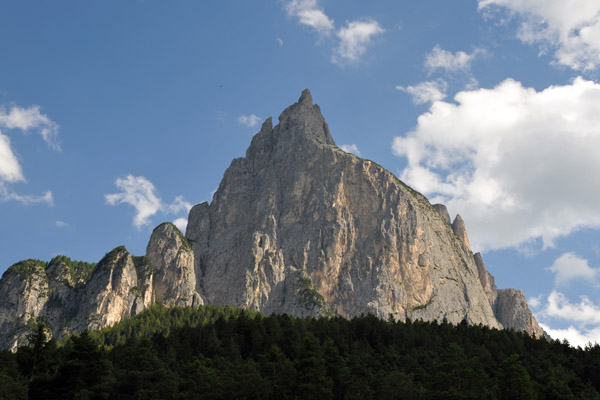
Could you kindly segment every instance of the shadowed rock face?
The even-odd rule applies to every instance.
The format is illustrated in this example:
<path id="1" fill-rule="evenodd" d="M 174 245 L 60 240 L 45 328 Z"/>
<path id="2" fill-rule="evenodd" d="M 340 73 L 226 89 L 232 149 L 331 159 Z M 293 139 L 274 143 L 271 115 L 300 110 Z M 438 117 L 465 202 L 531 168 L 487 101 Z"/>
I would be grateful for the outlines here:
<path id="1" fill-rule="evenodd" d="M 446 222 L 423 196 L 409 188 L 379 165 L 344 152 L 336 147 L 318 106 L 312 104 L 309 92 L 305 91 L 299 101 L 282 112 L 277 127 L 268 119 L 254 138 L 244 158 L 233 160 L 210 205 L 202 203 L 191 210 L 186 234 L 193 246 L 200 292 L 208 303 L 229 304 L 263 311 L 307 315 L 337 314 L 348 317 L 368 312 L 386 318 L 391 314 L 398 318 L 446 319 L 455 323 L 465 320 L 500 328 L 478 279 L 476 263 Z"/>
<path id="2" fill-rule="evenodd" d="M 312 103 L 310 92 L 305 89 L 298 102 L 283 111 L 276 126 L 268 118 L 252 140 L 245 157 L 233 160 L 210 204 L 204 203 L 194 206 L 189 215 L 186 237 L 171 223 L 160 224 L 153 232 L 144 257 L 133 257 L 123 246 L 110 251 L 94 269 L 79 273 L 63 262 L 45 263 L 29 259 L 8 269 L 0 281 L 0 348 L 14 349 L 24 342 L 31 321 L 46 319 L 49 332 L 58 339 L 69 333 L 102 328 L 138 313 L 154 303 L 173 305 L 227 304 L 272 313 L 286 313 L 298 316 L 340 315 L 346 317 L 369 313 L 385 318 L 443 320 L 517 329 L 541 336 L 545 335 L 528 308 L 522 291 L 496 289 L 493 277 L 487 272 L 480 254 L 472 255 L 463 219 L 458 215 L 451 225 L 446 206 L 430 204 L 425 197 L 411 189 L 379 165 L 344 152 L 336 146 L 318 106 Z"/>

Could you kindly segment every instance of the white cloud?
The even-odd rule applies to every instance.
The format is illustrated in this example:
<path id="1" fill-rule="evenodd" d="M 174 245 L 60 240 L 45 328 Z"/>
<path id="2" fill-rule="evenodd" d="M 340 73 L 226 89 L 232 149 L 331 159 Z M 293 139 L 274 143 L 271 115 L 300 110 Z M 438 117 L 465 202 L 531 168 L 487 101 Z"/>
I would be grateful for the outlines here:
<path id="1" fill-rule="evenodd" d="M 5 108 L 0 108 L 0 126 L 9 129 L 19 129 L 26 133 L 32 129 L 37 129 L 45 142 L 53 149 L 60 151 L 60 146 L 58 142 L 58 125 L 47 117 L 47 115 L 40 113 L 40 107 L 36 105 L 26 108 L 22 108 L 17 106 L 13 106 L 8 113 Z"/>
<path id="2" fill-rule="evenodd" d="M 291 0 L 285 4 L 284 8 L 288 15 L 298 18 L 300 23 L 311 27 L 320 33 L 325 34 L 331 32 L 334 28 L 334 21 L 331 19 L 318 7 L 317 0 Z"/>
<path id="3" fill-rule="evenodd" d="M 179 230 L 185 234 L 187 226 L 188 219 L 183 217 L 182 217 L 174 220 L 173 223 Z"/>
<path id="4" fill-rule="evenodd" d="M 544 324 L 539 325 L 554 339 L 563 340 L 567 339 L 571 346 L 584 348 L 590 343 L 593 345 L 597 343 L 600 344 L 600 327 L 596 327 L 591 329 L 579 329 L 573 326 L 570 326 L 566 329 L 553 329 Z"/>
<path id="5" fill-rule="evenodd" d="M 401 173 L 401 178 L 416 189 L 431 197 L 432 202 L 441 202 L 462 215 L 466 222 L 472 247 L 480 251 L 522 245 L 539 238 L 543 240 L 544 246 L 552 246 L 554 239 L 582 228 L 600 228 L 600 210 L 597 206 L 597 200 L 600 196 L 600 180 L 596 179 L 593 171 L 600 171 L 600 84 L 577 77 L 571 84 L 550 87 L 539 92 L 532 88 L 526 88 L 510 78 L 491 89 L 480 89 L 459 92 L 454 98 L 455 102 L 435 101 L 426 113 L 421 115 L 414 130 L 393 140 L 393 153 L 407 158 L 408 165 Z"/>
<path id="6" fill-rule="evenodd" d="M 45 203 L 50 206 L 54 205 L 53 195 L 51 191 L 47 191 L 40 195 L 23 195 L 19 194 L 8 188 L 0 181 L 0 201 L 16 201 L 26 205 Z"/>
<path id="7" fill-rule="evenodd" d="M 162 209 L 162 204 L 160 199 L 157 195 L 155 186 L 146 178 L 142 176 L 136 176 L 128 175 L 124 178 L 116 178 L 115 185 L 122 191 L 118 193 L 105 195 L 106 202 L 111 205 L 126 204 L 133 206 L 136 210 L 136 214 L 133 221 L 134 225 L 138 228 L 151 222 L 149 218 Z"/>
<path id="8" fill-rule="evenodd" d="M 384 30 L 377 21 L 371 19 L 369 20 L 347 22 L 346 27 L 339 29 L 336 34 L 340 40 L 339 46 L 335 49 L 331 59 L 334 63 L 342 65 L 348 62 L 357 62 L 365 52 L 373 37 L 384 32 Z"/>
<path id="9" fill-rule="evenodd" d="M 596 283 L 599 271 L 600 270 L 592 268 L 588 265 L 588 261 L 575 255 L 575 254 L 569 252 L 562 255 L 554 261 L 553 265 L 547 269 L 556 274 L 555 279 L 555 285 L 559 286 L 574 280 L 583 280 L 592 283 Z"/>
<path id="10" fill-rule="evenodd" d="M 580 327 L 592 325 L 600 325 L 600 307 L 595 304 L 586 296 L 581 296 L 579 303 L 572 304 L 565 295 L 554 290 L 548 297 L 548 303 L 541 315 L 547 317 L 559 319 L 571 322 Z"/>
<path id="11" fill-rule="evenodd" d="M 339 147 L 346 152 L 356 154 L 354 155 L 360 156 L 361 154 L 356 144 L 344 144 L 340 146 Z"/>
<path id="12" fill-rule="evenodd" d="M 420 105 L 421 104 L 432 103 L 436 101 L 443 100 L 446 96 L 447 83 L 441 79 L 434 81 L 428 81 L 422 82 L 414 86 L 409 86 L 405 87 L 401 86 L 396 86 L 397 90 L 403 91 L 411 95 L 413 103 Z"/>
<path id="13" fill-rule="evenodd" d="M 531 297 L 527 300 L 528 304 L 531 308 L 538 308 L 542 303 L 542 297 L 541 295 L 536 297 Z"/>
<path id="14" fill-rule="evenodd" d="M 431 52 L 426 55 L 425 62 L 425 66 L 431 71 L 441 69 L 450 72 L 464 71 L 469 72 L 471 65 L 471 63 L 476 56 L 481 53 L 481 50 L 477 49 L 470 54 L 460 51 L 452 53 L 443 49 L 438 45 L 436 45 Z"/>
<path id="15" fill-rule="evenodd" d="M 105 198 L 108 204 L 113 205 L 124 204 L 128 204 L 132 206 L 136 209 L 136 215 L 134 216 L 133 223 L 138 229 L 145 225 L 151 223 L 150 218 L 160 212 L 165 213 L 176 214 L 185 211 L 187 214 L 193 205 L 188 202 L 181 196 L 177 196 L 173 202 L 169 204 L 163 203 L 153 183 L 143 176 L 134 176 L 130 174 L 123 178 L 117 178 L 115 184 L 121 192 L 113 194 L 106 194 Z"/>
<path id="16" fill-rule="evenodd" d="M 595 69 L 600 63 L 600 2 L 596 0 L 479 0 L 479 9 L 489 14 L 493 14 L 501 9 L 507 10 L 510 15 L 521 17 L 521 23 L 518 33 L 519 39 L 528 44 L 540 44 L 543 51 L 548 48 L 554 48 L 556 62 L 577 70 L 586 70 Z"/>
<path id="17" fill-rule="evenodd" d="M 238 117 L 237 119 L 239 123 L 250 128 L 255 127 L 260 123 L 261 119 L 261 118 L 253 114 L 249 114 L 251 115 L 243 115 Z"/>
<path id="18" fill-rule="evenodd" d="M 283 47 L 284 43 L 282 39 L 278 37 L 277 39 L 276 37 L 276 40 L 281 47 L 282 45 Z"/>
<path id="19" fill-rule="evenodd" d="M 40 203 L 45 203 L 51 206 L 54 205 L 53 197 L 51 191 L 47 191 L 40 195 L 22 195 L 17 193 L 6 185 L 7 183 L 24 182 L 26 181 L 18 158 L 11 145 L 11 141 L 9 137 L 0 132 L 0 201 L 16 201 L 26 205 Z M 60 147 L 57 140 L 58 134 L 58 125 L 52 121 L 45 115 L 40 113 L 40 106 L 32 106 L 28 108 L 22 108 L 14 105 L 8 112 L 4 107 L 0 107 L 0 128 L 9 130 L 13 129 L 17 129 L 27 133 L 33 129 L 37 129 L 39 133 L 49 146 L 55 150 L 60 151 Z"/>
<path id="20" fill-rule="evenodd" d="M 174 201 L 174 202 L 169 205 L 168 206 L 168 210 L 169 209 L 171 213 L 176 214 L 182 211 L 189 213 L 189 212 L 193 205 L 185 200 L 182 196 L 177 196 Z"/>
<path id="21" fill-rule="evenodd" d="M 59 228 L 65 228 L 70 227 L 70 224 L 66 222 L 59 220 L 58 219 L 55 223 L 55 225 Z"/>
<path id="22" fill-rule="evenodd" d="M 571 345 L 584 347 L 588 343 L 600 342 L 600 307 L 586 296 L 580 296 L 580 303 L 571 303 L 564 294 L 554 291 L 548 297 L 545 307 L 541 312 L 537 313 L 539 317 L 547 320 L 540 324 L 543 328 L 552 338 L 561 340 L 567 339 Z M 546 322 L 548 319 L 557 320 L 570 325 L 565 329 L 556 329 L 550 328 Z"/>
<path id="23" fill-rule="evenodd" d="M 17 158 L 12 149 L 10 141 L 10 138 L 4 135 L 0 131 L 0 182 L 16 182 L 25 180 L 23 175 L 22 170 Z"/>

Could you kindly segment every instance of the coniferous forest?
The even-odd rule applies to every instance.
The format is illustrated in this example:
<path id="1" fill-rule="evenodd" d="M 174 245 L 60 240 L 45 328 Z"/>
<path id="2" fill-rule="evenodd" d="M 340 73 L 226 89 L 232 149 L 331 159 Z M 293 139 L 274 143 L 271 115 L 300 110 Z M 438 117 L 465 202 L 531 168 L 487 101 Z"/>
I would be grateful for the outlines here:
<path id="1" fill-rule="evenodd" d="M 285 315 L 267 316 L 230 307 L 172 308 L 153 306 L 149 310 L 106 329 L 72 336 L 63 342 L 47 341 L 43 323 L 39 324 L 35 333 L 30 336 L 28 346 L 19 348 L 16 353 L 0 351 L 0 399 L 356 399 L 600 399 L 600 345 L 572 348 L 566 343 L 533 338 L 523 333 L 491 329 L 483 326 L 454 325 L 434 322 L 381 320 L 369 315 L 348 320 L 341 318 L 296 318 Z"/>

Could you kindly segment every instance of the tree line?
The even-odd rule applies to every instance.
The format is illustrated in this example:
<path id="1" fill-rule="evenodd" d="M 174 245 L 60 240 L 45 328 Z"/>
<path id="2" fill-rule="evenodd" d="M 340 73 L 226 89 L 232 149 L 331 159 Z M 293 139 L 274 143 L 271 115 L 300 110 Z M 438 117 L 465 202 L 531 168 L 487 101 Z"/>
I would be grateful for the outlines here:
<path id="1" fill-rule="evenodd" d="M 265 316 L 260 313 L 228 307 L 207 306 L 191 308 L 153 306 L 146 311 L 106 329 L 74 335 L 62 343 L 47 341 L 43 322 L 30 337 L 29 345 L 18 349 L 16 353 L 0 351 L 0 399 L 600 399 L 600 347 L 573 348 L 566 342 L 535 339 L 524 333 L 469 325 L 432 322 L 383 320 L 369 314 L 348 320 L 340 317 L 297 318 L 286 315 Z"/>

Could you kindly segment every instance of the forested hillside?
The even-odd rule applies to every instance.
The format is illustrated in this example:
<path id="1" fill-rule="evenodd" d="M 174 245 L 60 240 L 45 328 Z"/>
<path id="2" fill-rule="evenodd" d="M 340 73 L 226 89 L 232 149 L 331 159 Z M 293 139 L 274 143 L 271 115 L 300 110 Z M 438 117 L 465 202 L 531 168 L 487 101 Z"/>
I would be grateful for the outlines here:
<path id="1" fill-rule="evenodd" d="M 285 315 L 268 316 L 229 307 L 171 308 L 155 306 L 137 316 L 123 321 L 111 328 L 70 337 L 65 343 L 44 342 L 44 327 L 40 325 L 29 346 L 20 348 L 16 353 L 0 352 L 0 398 L 5 399 L 33 399 L 50 398 L 73 399 L 278 399 L 292 398 L 313 399 L 551 399 L 600 398 L 600 345 L 574 349 L 566 343 L 534 339 L 523 333 L 462 324 L 455 326 L 445 323 L 384 321 L 372 316 L 363 316 L 348 320 L 341 318 L 295 318 Z"/>

